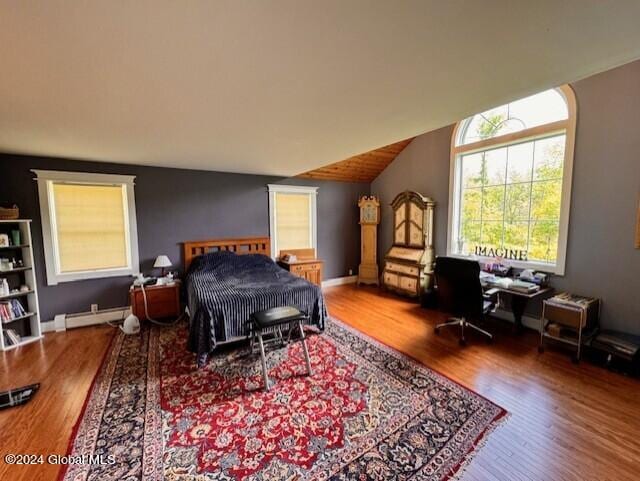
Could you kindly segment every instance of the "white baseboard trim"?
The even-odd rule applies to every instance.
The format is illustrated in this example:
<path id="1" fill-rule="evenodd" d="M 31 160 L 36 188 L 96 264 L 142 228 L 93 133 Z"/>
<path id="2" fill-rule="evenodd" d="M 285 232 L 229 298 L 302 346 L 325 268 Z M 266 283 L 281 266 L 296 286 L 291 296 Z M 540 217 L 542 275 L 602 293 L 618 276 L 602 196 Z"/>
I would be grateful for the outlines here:
<path id="1" fill-rule="evenodd" d="M 56 331 L 55 323 L 56 322 L 52 320 L 50 321 L 41 322 L 41 332 L 43 333 Z"/>
<path id="2" fill-rule="evenodd" d="M 523 314 L 522 322 L 523 326 L 534 330 L 539 332 L 540 324 L 540 319 L 531 317 Z M 512 312 L 501 309 L 495 309 L 497 310 L 489 314 L 500 319 L 515 323 L 514 317 Z"/>
<path id="3" fill-rule="evenodd" d="M 107 323 L 121 320 L 130 314 L 130 306 L 124 306 L 115 308 L 102 310 L 95 313 L 89 312 L 70 314 L 62 314 L 56 315 L 54 320 L 42 322 L 41 325 L 42 332 L 62 331 L 69 329 Z"/>
<path id="4" fill-rule="evenodd" d="M 329 287 L 348 284 L 352 284 L 357 282 L 357 275 L 353 275 L 351 276 L 347 276 L 324 280 L 321 285 L 323 287 Z"/>

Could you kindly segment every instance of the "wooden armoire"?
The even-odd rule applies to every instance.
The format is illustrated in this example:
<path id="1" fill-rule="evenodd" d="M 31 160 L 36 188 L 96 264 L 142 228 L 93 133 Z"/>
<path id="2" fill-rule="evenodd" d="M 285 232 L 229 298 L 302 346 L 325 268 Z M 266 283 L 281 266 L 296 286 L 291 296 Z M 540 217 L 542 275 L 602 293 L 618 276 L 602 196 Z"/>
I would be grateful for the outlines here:
<path id="1" fill-rule="evenodd" d="M 383 283 L 385 287 L 396 292 L 413 297 L 419 297 L 424 290 L 432 285 L 433 265 L 435 260 L 433 243 L 433 223 L 435 203 L 432 199 L 412 191 L 406 191 L 397 195 L 391 204 L 393 211 L 393 245 L 385 256 L 385 263 L 383 273 Z"/>

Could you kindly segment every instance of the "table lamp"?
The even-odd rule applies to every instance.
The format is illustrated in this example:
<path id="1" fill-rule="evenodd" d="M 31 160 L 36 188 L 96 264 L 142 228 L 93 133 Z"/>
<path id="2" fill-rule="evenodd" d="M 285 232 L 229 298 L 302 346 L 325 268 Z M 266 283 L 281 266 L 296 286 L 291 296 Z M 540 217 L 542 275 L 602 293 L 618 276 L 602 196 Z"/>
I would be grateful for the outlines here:
<path id="1" fill-rule="evenodd" d="M 160 268 L 162 269 L 161 273 L 161 277 L 165 277 L 165 269 L 166 267 L 170 267 L 173 265 L 167 255 L 159 255 L 155 260 L 153 267 L 156 268 Z"/>

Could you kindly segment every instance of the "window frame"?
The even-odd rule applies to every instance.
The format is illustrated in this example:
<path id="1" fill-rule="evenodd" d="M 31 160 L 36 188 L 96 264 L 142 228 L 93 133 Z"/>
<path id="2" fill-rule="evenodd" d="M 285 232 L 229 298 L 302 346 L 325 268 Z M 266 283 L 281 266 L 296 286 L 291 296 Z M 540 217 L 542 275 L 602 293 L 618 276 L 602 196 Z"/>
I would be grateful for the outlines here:
<path id="1" fill-rule="evenodd" d="M 311 186 L 288 185 L 274 184 L 268 184 L 269 202 L 269 230 L 271 250 L 271 258 L 277 259 L 279 252 L 279 248 L 277 244 L 276 221 L 277 217 L 276 194 L 304 194 L 309 195 L 310 199 L 309 206 L 311 223 L 310 242 L 313 249 L 317 252 L 317 195 L 319 187 Z"/>
<path id="2" fill-rule="evenodd" d="M 140 272 L 137 227 L 134 187 L 135 176 L 114 174 L 39 170 L 33 169 L 38 189 L 47 281 L 47 285 L 56 285 L 60 283 L 92 279 L 128 276 L 137 276 Z M 58 241 L 52 187 L 54 183 L 59 183 L 122 186 L 124 199 L 125 237 L 127 253 L 127 267 L 89 270 L 65 273 L 60 271 L 60 262 L 58 250 Z"/>
<path id="3" fill-rule="evenodd" d="M 477 258 L 482 261 L 489 261 L 494 258 L 473 255 L 466 255 L 454 252 L 454 248 L 460 211 L 461 195 L 461 157 L 465 155 L 549 137 L 565 133 L 565 144 L 560 215 L 559 222 L 558 245 L 555 265 L 543 262 L 506 260 L 508 264 L 516 268 L 531 269 L 553 273 L 557 275 L 564 275 L 566 266 L 566 255 L 568 236 L 575 141 L 577 118 L 577 109 L 575 93 L 569 85 L 563 85 L 555 89 L 566 102 L 568 115 L 567 119 L 553 122 L 482 140 L 460 146 L 461 137 L 464 133 L 468 124 L 477 113 L 457 123 L 453 131 L 451 142 L 447 244 L 447 255 L 462 258 Z"/>

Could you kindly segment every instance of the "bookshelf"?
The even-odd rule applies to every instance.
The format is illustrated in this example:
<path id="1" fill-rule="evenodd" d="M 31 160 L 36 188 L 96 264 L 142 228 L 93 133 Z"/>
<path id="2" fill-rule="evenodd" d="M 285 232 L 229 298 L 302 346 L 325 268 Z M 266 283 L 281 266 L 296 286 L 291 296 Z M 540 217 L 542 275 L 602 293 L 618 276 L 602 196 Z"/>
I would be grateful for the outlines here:
<path id="1" fill-rule="evenodd" d="M 19 315 L 12 311 L 10 320 L 6 315 L 0 319 L 0 350 L 5 351 L 42 339 L 34 258 L 33 253 L 31 229 L 31 219 L 18 219 L 16 220 L 0 220 L 0 234 L 7 234 L 11 244 L 7 246 L 0 246 L 0 281 L 6 278 L 11 292 L 7 295 L 0 295 L 0 304 L 10 306 L 15 303 L 19 303 L 21 307 Z M 20 240 L 19 244 L 13 244 L 12 231 L 20 231 Z M 9 268 L 1 263 L 2 259 L 22 264 Z M 19 336 L 19 342 L 14 343 L 7 334 L 9 330 Z M 27 286 L 28 290 L 20 291 L 20 286 Z M 8 314 L 5 309 L 4 314 Z"/>

